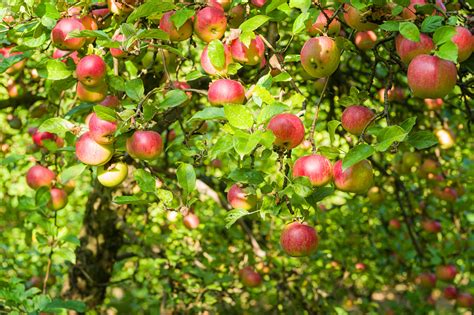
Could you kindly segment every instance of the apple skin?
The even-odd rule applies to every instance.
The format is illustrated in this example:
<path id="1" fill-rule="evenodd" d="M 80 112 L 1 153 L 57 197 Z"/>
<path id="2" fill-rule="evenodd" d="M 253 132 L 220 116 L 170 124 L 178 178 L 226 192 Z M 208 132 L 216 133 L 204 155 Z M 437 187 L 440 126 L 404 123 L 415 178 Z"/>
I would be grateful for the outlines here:
<path id="1" fill-rule="evenodd" d="M 434 234 L 437 233 L 441 232 L 442 228 L 441 224 L 437 221 L 428 219 L 422 222 L 422 227 L 426 232 Z"/>
<path id="2" fill-rule="evenodd" d="M 36 131 L 32 136 L 32 139 L 35 144 L 40 147 L 44 146 L 43 145 L 43 140 L 49 140 L 53 141 L 55 140 L 57 136 L 54 134 L 53 133 Z"/>
<path id="3" fill-rule="evenodd" d="M 211 6 L 222 9 L 222 10 L 227 11 L 229 10 L 232 3 L 232 0 L 208 0 L 207 2 L 208 6 Z"/>
<path id="4" fill-rule="evenodd" d="M 84 85 L 79 81 L 76 87 L 76 91 L 78 98 L 82 101 L 96 103 L 100 102 L 104 100 L 107 94 L 108 88 L 107 83 L 103 82 L 96 86 L 92 87 L 88 87 Z"/>
<path id="5" fill-rule="evenodd" d="M 390 229 L 395 230 L 399 230 L 401 228 L 401 224 L 399 220 L 397 219 L 392 219 L 389 221 L 389 225 L 388 225 Z"/>
<path id="6" fill-rule="evenodd" d="M 120 48 L 110 48 L 109 50 L 111 55 L 115 58 L 125 58 L 128 54 L 128 53 Z M 125 36 L 121 34 L 117 33 L 118 34 L 113 35 L 112 39 L 115 41 L 119 42 L 122 45 L 125 40 Z"/>
<path id="7" fill-rule="evenodd" d="M 120 106 L 120 101 L 118 97 L 114 95 L 107 95 L 101 103 L 100 101 L 100 105 L 113 108 L 116 108 Z"/>
<path id="8" fill-rule="evenodd" d="M 366 269 L 366 265 L 363 263 L 356 263 L 355 265 L 355 269 L 358 271 L 364 271 Z"/>
<path id="9" fill-rule="evenodd" d="M 52 188 L 50 192 L 51 196 L 50 202 L 48 203 L 48 207 L 53 210 L 58 210 L 62 209 L 67 205 L 68 201 L 68 196 L 65 190 L 57 188 Z"/>
<path id="10" fill-rule="evenodd" d="M 266 3 L 266 0 L 251 0 L 251 4 L 256 7 L 258 8 L 262 8 Z"/>
<path id="11" fill-rule="evenodd" d="M 402 173 L 407 174 L 411 172 L 413 167 L 418 167 L 421 163 L 421 155 L 417 152 L 404 152 L 402 156 L 402 162 L 400 166 L 400 173 Z"/>
<path id="12" fill-rule="evenodd" d="M 129 155 L 135 158 L 142 160 L 153 160 L 159 157 L 163 149 L 163 144 L 162 139 L 159 133 L 154 131 L 135 131 L 131 137 L 127 139 L 126 144 L 126 149 Z"/>
<path id="13" fill-rule="evenodd" d="M 361 135 L 364 129 L 371 121 L 375 115 L 372 110 L 364 106 L 358 105 L 353 105 L 355 106 L 350 106 L 346 108 L 342 114 L 341 121 L 342 127 L 348 132 L 357 136 Z"/>
<path id="14" fill-rule="evenodd" d="M 444 281 L 449 282 L 453 280 L 457 274 L 457 267 L 451 264 L 449 265 L 445 265 L 437 266 L 435 270 L 436 277 L 441 280 Z"/>
<path id="15" fill-rule="evenodd" d="M 205 7 L 197 12 L 194 21 L 194 31 L 197 36 L 203 41 L 208 43 L 215 39 L 219 39 L 222 38 L 226 30 L 227 24 L 227 20 L 224 11 L 218 8 L 214 7 Z"/>
<path id="16" fill-rule="evenodd" d="M 234 60 L 244 65 L 256 65 L 261 63 L 264 57 L 265 49 L 265 45 L 260 35 L 258 35 L 253 39 L 252 39 L 248 47 L 241 42 L 238 38 L 232 41 L 231 46 L 231 52 L 233 60 Z"/>
<path id="17" fill-rule="evenodd" d="M 446 128 L 442 128 L 435 131 L 435 134 L 442 149 L 449 149 L 455 146 L 455 138 L 454 134 L 451 129 Z"/>
<path id="18" fill-rule="evenodd" d="M 69 59 L 73 60 L 74 63 L 77 64 L 79 63 L 80 59 L 78 55 L 77 51 L 75 51 L 71 53 L 69 51 L 61 50 L 56 48 L 53 52 L 52 58 L 56 59 L 60 59 L 67 54 L 70 53 L 67 57 L 61 60 L 63 63 L 67 63 L 68 58 Z"/>
<path id="19" fill-rule="evenodd" d="M 85 30 L 84 26 L 79 19 L 75 18 L 63 18 L 56 23 L 51 32 L 51 40 L 55 46 L 62 50 L 77 50 L 81 48 L 86 42 L 86 38 L 70 38 L 66 39 L 69 33 L 76 30 L 79 31 Z"/>
<path id="20" fill-rule="evenodd" d="M 252 267 L 248 266 L 246 266 L 239 271 L 239 277 L 243 285 L 251 288 L 260 286 L 262 282 L 262 279 L 259 273 L 255 271 Z"/>
<path id="21" fill-rule="evenodd" d="M 416 279 L 416 283 L 420 286 L 427 289 L 431 289 L 435 287 L 436 285 L 436 279 L 437 281 L 435 274 L 431 273 L 421 273 Z"/>
<path id="22" fill-rule="evenodd" d="M 11 75 L 20 72 L 24 68 L 26 63 L 26 59 L 24 59 L 20 61 L 7 68 L 6 73 Z M 12 56 L 24 54 L 21 52 L 11 52 L 11 51 L 14 46 L 9 46 L 11 47 L 4 47 L 0 48 L 0 54 L 7 58 Z"/>
<path id="23" fill-rule="evenodd" d="M 312 36 L 323 35 L 326 25 L 328 20 L 323 12 L 320 12 L 315 22 L 313 24 L 310 19 L 306 24 L 306 29 L 309 35 Z M 327 31 L 327 35 L 333 37 L 339 35 L 341 27 L 340 23 L 337 19 L 333 19 L 329 25 Z M 326 9 L 327 10 L 323 10 L 330 19 L 334 14 L 334 11 Z"/>
<path id="24" fill-rule="evenodd" d="M 53 181 L 55 180 L 56 176 L 54 172 L 43 166 L 39 165 L 36 165 L 31 167 L 28 171 L 26 175 L 26 180 L 29 187 L 36 190 L 42 187 L 51 187 Z"/>
<path id="25" fill-rule="evenodd" d="M 329 183 L 332 179 L 332 165 L 330 161 L 325 157 L 321 155 L 315 154 L 304 156 L 297 159 L 293 167 L 293 177 L 305 176 L 308 177 L 312 185 L 316 187 L 323 186 Z"/>
<path id="26" fill-rule="evenodd" d="M 436 56 L 431 56 L 422 54 L 414 58 L 409 65 L 407 73 L 408 84 L 412 91 L 414 96 L 422 98 L 443 98 L 452 91 L 456 84 L 457 78 L 457 70 L 455 64 L 449 61 L 440 58 Z"/>
<path id="27" fill-rule="evenodd" d="M 342 191 L 363 194 L 367 193 L 368 189 L 373 186 L 373 170 L 371 165 L 368 160 L 363 160 L 355 164 L 348 168 L 344 172 L 342 169 L 342 160 L 338 160 L 335 164 L 333 168 L 333 175 L 334 181 L 336 188 Z"/>
<path id="28" fill-rule="evenodd" d="M 360 11 L 349 4 L 344 4 L 344 12 L 343 16 L 345 21 L 349 26 L 357 31 L 362 31 L 375 30 L 378 26 L 377 24 L 369 22 L 363 22 L 362 19 L 361 13 Z"/>
<path id="29" fill-rule="evenodd" d="M 459 293 L 456 299 L 456 302 L 458 306 L 466 308 L 471 308 L 474 304 L 474 297 L 469 293 Z"/>
<path id="30" fill-rule="evenodd" d="M 433 195 L 439 199 L 443 200 L 450 203 L 455 203 L 458 197 L 458 193 L 457 193 L 456 189 L 455 189 L 451 187 L 439 188 L 441 187 L 435 187 L 433 190 Z"/>
<path id="31" fill-rule="evenodd" d="M 271 130 L 275 136 L 274 145 L 286 149 L 292 149 L 299 145 L 304 139 L 305 132 L 304 126 L 299 117 L 293 114 L 287 113 L 283 113 L 273 116 L 269 122 L 267 129 Z"/>
<path id="32" fill-rule="evenodd" d="M 101 8 L 99 9 L 93 9 L 91 12 L 92 17 L 96 20 L 99 29 L 103 29 L 108 27 L 111 23 L 111 19 L 104 19 L 105 17 L 111 13 L 109 9 L 110 8 Z M 96 3 L 99 4 L 106 4 L 104 3 Z"/>
<path id="33" fill-rule="evenodd" d="M 364 51 L 370 50 L 374 48 L 377 41 L 377 35 L 372 31 L 365 31 L 363 32 L 358 32 L 356 33 L 354 41 L 357 48 Z"/>
<path id="34" fill-rule="evenodd" d="M 171 18 L 175 13 L 175 11 L 169 11 L 164 14 L 160 20 L 159 28 L 165 32 L 169 35 L 169 39 L 174 42 L 183 41 L 188 39 L 192 36 L 193 28 L 191 19 L 189 19 L 178 29 L 176 28 L 171 19 Z"/>
<path id="35" fill-rule="evenodd" d="M 424 0 L 411 0 L 409 6 L 406 8 L 404 8 L 401 14 L 401 17 L 406 20 L 415 20 L 416 18 L 416 10 L 415 5 L 417 5 L 421 6 L 426 4 L 426 1 Z"/>
<path id="36" fill-rule="evenodd" d="M 237 184 L 232 185 L 227 194 L 227 199 L 230 205 L 235 209 L 239 209 L 250 210 L 256 206 L 257 200 L 256 196 L 247 192 L 245 188 L 242 188 Z"/>
<path id="37" fill-rule="evenodd" d="M 468 59 L 471 55 L 474 49 L 474 37 L 468 29 L 457 25 L 456 29 L 456 33 L 451 39 L 453 43 L 455 43 L 458 48 L 458 62 L 462 62 Z"/>
<path id="38" fill-rule="evenodd" d="M 208 90 L 208 98 L 209 102 L 213 105 L 236 104 L 243 104 L 245 101 L 245 90 L 243 86 L 238 81 L 227 79 L 220 79 L 211 83 Z"/>
<path id="39" fill-rule="evenodd" d="M 402 102 L 405 100 L 405 96 L 404 91 L 401 87 L 395 86 L 393 86 L 387 93 L 389 101 L 393 101 Z M 383 88 L 378 91 L 378 94 L 380 102 L 384 103 L 385 99 L 385 88 Z"/>
<path id="40" fill-rule="evenodd" d="M 385 197 L 384 193 L 383 192 L 379 187 L 375 186 L 374 186 L 370 188 L 367 193 L 367 196 L 369 200 L 372 204 L 380 204 L 384 201 Z"/>
<path id="41" fill-rule="evenodd" d="M 112 145 L 102 145 L 95 142 L 88 131 L 77 140 L 75 148 L 77 158 L 83 163 L 89 165 L 96 166 L 100 166 L 105 164 L 113 157 L 114 150 Z"/>
<path id="42" fill-rule="evenodd" d="M 237 5 L 229 10 L 228 15 L 228 25 L 232 28 L 238 28 L 245 20 L 246 11 L 244 6 L 242 5 Z"/>
<path id="43" fill-rule="evenodd" d="M 188 213 L 183 219 L 183 223 L 187 229 L 191 229 L 189 230 L 195 229 L 199 226 L 200 222 L 199 217 L 193 213 Z"/>
<path id="44" fill-rule="evenodd" d="M 119 185 L 127 178 L 128 174 L 128 167 L 126 163 L 122 162 L 118 162 L 106 167 L 100 165 L 97 169 L 97 179 L 103 186 L 108 187 L 115 187 Z"/>
<path id="45" fill-rule="evenodd" d="M 433 175 L 439 172 L 440 165 L 435 160 L 429 159 L 425 159 L 422 164 L 420 168 L 420 176 L 424 177 L 425 178 L 429 178 L 433 176 L 435 176 Z"/>
<path id="46" fill-rule="evenodd" d="M 95 19 L 95 18 L 90 15 L 86 15 L 81 18 L 80 19 L 81 22 L 86 30 L 98 30 L 98 25 Z M 85 45 L 87 45 L 92 43 L 95 41 L 96 37 L 89 37 L 85 39 L 87 40 L 86 41 Z"/>
<path id="47" fill-rule="evenodd" d="M 127 14 L 131 12 L 135 9 L 135 7 L 139 6 L 142 1 L 143 0 L 107 0 L 107 4 L 109 9 L 113 14 L 118 15 Z"/>
<path id="48" fill-rule="evenodd" d="M 305 223 L 294 222 L 287 225 L 283 230 L 280 237 L 280 244 L 285 253 L 289 255 L 294 257 L 298 257 L 309 256 L 317 250 L 319 238 L 315 229 Z"/>
<path id="49" fill-rule="evenodd" d="M 201 66 L 206 73 L 210 75 L 214 75 L 223 76 L 227 74 L 228 68 L 228 67 L 232 62 L 233 61 L 230 46 L 226 44 L 224 44 L 224 66 L 221 68 L 216 68 L 212 63 L 208 55 L 208 46 L 204 47 L 204 48 L 201 54 L 200 60 Z"/>
<path id="50" fill-rule="evenodd" d="M 443 99 L 439 98 L 437 99 L 424 99 L 424 102 L 426 106 L 428 109 L 433 111 L 441 109 L 444 103 Z"/>
<path id="51" fill-rule="evenodd" d="M 449 285 L 451 286 L 447 286 L 443 291 L 443 295 L 446 299 L 451 300 L 455 300 L 457 297 L 457 291 L 456 287 Z"/>
<path id="52" fill-rule="evenodd" d="M 308 74 L 316 78 L 328 77 L 337 70 L 340 60 L 340 56 L 341 52 L 336 43 L 332 38 L 325 36 L 319 36 L 321 37 L 311 38 L 307 40 L 301 50 L 300 56 L 301 58 L 301 65 Z"/>
<path id="53" fill-rule="evenodd" d="M 405 38 L 401 35 L 397 35 L 395 41 L 396 51 L 400 58 L 405 64 L 409 64 L 416 56 L 423 54 L 428 54 L 435 49 L 435 45 L 432 39 L 428 35 L 421 33 L 419 42 L 415 42 Z"/>
<path id="54" fill-rule="evenodd" d="M 117 129 L 117 122 L 113 122 L 100 119 L 96 114 L 97 113 L 92 113 L 88 123 L 89 129 L 90 134 L 94 141 L 100 144 L 110 144 L 114 142 L 114 135 Z"/>
<path id="55" fill-rule="evenodd" d="M 76 70 L 76 74 L 77 78 L 84 86 L 93 87 L 97 86 L 102 82 L 105 77 L 107 69 L 105 61 L 98 55 L 92 54 L 82 58 L 77 65 Z"/>

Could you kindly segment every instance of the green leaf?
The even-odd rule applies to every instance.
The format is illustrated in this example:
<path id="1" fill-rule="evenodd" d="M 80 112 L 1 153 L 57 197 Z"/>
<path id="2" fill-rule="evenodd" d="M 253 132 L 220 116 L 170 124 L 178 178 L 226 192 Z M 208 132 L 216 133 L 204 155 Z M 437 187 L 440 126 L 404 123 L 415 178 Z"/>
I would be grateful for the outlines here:
<path id="1" fill-rule="evenodd" d="M 224 47 L 223 43 L 219 40 L 215 39 L 209 43 L 207 50 L 208 56 L 212 65 L 217 69 L 221 69 L 224 68 L 225 64 L 225 54 Z"/>
<path id="2" fill-rule="evenodd" d="M 74 124 L 65 119 L 58 117 L 54 117 L 46 120 L 39 126 L 38 130 L 43 132 L 47 132 L 54 133 L 59 135 L 64 136 L 65 133 L 73 129 L 74 128 Z"/>
<path id="3" fill-rule="evenodd" d="M 127 96 L 136 101 L 140 101 L 144 96 L 144 88 L 142 80 L 137 78 L 138 79 L 133 79 L 125 82 L 125 91 L 127 95 Z"/>
<path id="4" fill-rule="evenodd" d="M 379 28 L 386 31 L 395 32 L 399 31 L 400 27 L 400 22 L 396 21 L 384 21 L 384 23 L 379 26 Z"/>
<path id="5" fill-rule="evenodd" d="M 448 41 L 441 45 L 437 51 L 436 50 L 435 55 L 443 59 L 456 63 L 458 58 L 458 46 L 451 41 Z"/>
<path id="6" fill-rule="evenodd" d="M 381 134 L 377 138 L 378 142 L 375 146 L 376 150 L 381 152 L 385 151 L 395 142 L 400 142 L 404 141 L 408 133 L 402 127 L 398 126 L 391 126 L 384 128 L 384 129 Z"/>
<path id="7" fill-rule="evenodd" d="M 241 132 L 235 134 L 233 140 L 233 144 L 234 148 L 239 155 L 242 156 L 250 154 L 255 147 L 256 147 L 260 140 L 260 135 L 258 134 L 248 134 Z"/>
<path id="8" fill-rule="evenodd" d="M 404 129 L 406 133 L 409 133 L 412 129 L 416 123 L 417 117 L 415 116 L 416 117 L 411 117 L 407 119 L 400 124 L 400 127 Z"/>
<path id="9" fill-rule="evenodd" d="M 67 78 L 71 76 L 72 75 L 72 71 L 67 68 L 66 64 L 58 60 L 53 59 L 49 59 L 46 64 L 45 67 L 38 69 L 38 72 L 41 77 L 44 78 L 51 80 L 62 80 Z"/>
<path id="10" fill-rule="evenodd" d="M 249 212 L 243 209 L 234 209 L 228 212 L 227 213 L 225 219 L 226 225 L 224 226 L 228 229 L 239 219 L 249 214 Z"/>
<path id="11" fill-rule="evenodd" d="M 43 187 L 45 186 L 41 187 L 36 191 L 35 198 L 35 202 L 37 207 L 43 207 L 47 205 L 51 198 L 50 189 L 49 187 Z"/>
<path id="12" fill-rule="evenodd" d="M 436 15 L 434 16 L 429 16 L 424 19 L 421 26 L 421 32 L 426 33 L 431 33 L 433 32 L 440 27 L 441 27 L 444 20 L 445 19 L 441 16 Z"/>
<path id="13" fill-rule="evenodd" d="M 4 59 L 2 55 L 0 55 L 0 74 L 5 72 L 8 68 L 20 61 L 26 58 L 27 57 L 23 54 L 17 54 L 19 55 L 14 55 Z"/>
<path id="14" fill-rule="evenodd" d="M 237 128 L 242 129 L 250 129 L 253 125 L 253 117 L 251 112 L 248 108 L 243 105 L 230 104 L 224 106 L 224 111 L 225 115 L 228 120 L 230 125 Z"/>
<path id="15" fill-rule="evenodd" d="M 306 27 L 306 22 L 309 18 L 309 12 L 302 12 L 295 20 L 292 27 L 292 33 L 295 35 L 301 33 Z"/>
<path id="16" fill-rule="evenodd" d="M 334 187 L 318 187 L 317 190 L 308 197 L 307 196 L 307 200 L 310 204 L 314 205 L 318 202 L 324 199 L 334 193 L 335 190 Z"/>
<path id="17" fill-rule="evenodd" d="M 237 182 L 245 184 L 249 184 L 258 185 L 264 181 L 264 174 L 261 172 L 253 169 L 245 168 L 242 168 L 238 169 L 234 169 L 228 176 L 228 178 L 235 182 Z"/>
<path id="18" fill-rule="evenodd" d="M 116 116 L 116 112 L 113 108 L 100 105 L 96 105 L 95 107 L 94 105 L 94 112 L 96 113 L 97 117 L 103 120 L 114 122 L 117 120 Z"/>
<path id="19" fill-rule="evenodd" d="M 343 170 L 344 170 L 361 161 L 368 158 L 369 157 L 373 154 L 375 153 L 375 149 L 371 146 L 367 144 L 360 144 L 351 149 L 346 155 L 343 160 L 342 166 Z"/>
<path id="20" fill-rule="evenodd" d="M 135 170 L 134 175 L 135 180 L 137 181 L 138 185 L 143 192 L 155 192 L 156 188 L 156 181 L 154 177 L 148 172 L 143 169 L 137 169 L 139 170 Z"/>
<path id="21" fill-rule="evenodd" d="M 46 307 L 43 311 L 48 312 L 52 312 L 57 309 L 67 309 L 82 313 L 86 311 L 87 309 L 86 305 L 84 302 L 80 301 L 69 300 L 53 299 Z"/>
<path id="22" fill-rule="evenodd" d="M 419 42 L 420 40 L 420 33 L 417 26 L 414 23 L 410 22 L 401 22 L 399 28 L 400 34 L 407 39 L 408 39 L 415 42 Z"/>
<path id="23" fill-rule="evenodd" d="M 185 75 L 187 76 L 185 78 L 187 82 L 191 81 L 196 80 L 200 78 L 205 77 L 205 76 L 201 71 L 197 70 L 193 71 L 192 71 Z"/>
<path id="24" fill-rule="evenodd" d="M 168 206 L 172 204 L 173 200 L 173 194 L 171 191 L 163 189 L 157 189 L 156 194 L 160 201 L 161 201 Z"/>
<path id="25" fill-rule="evenodd" d="M 137 204 L 135 205 L 144 204 L 149 204 L 149 200 L 145 200 L 138 197 L 134 195 L 129 195 L 131 196 L 119 196 L 114 198 L 113 202 L 117 204 Z"/>
<path id="26" fill-rule="evenodd" d="M 65 184 L 72 179 L 76 178 L 86 169 L 87 165 L 80 163 L 82 164 L 77 164 L 67 168 L 63 170 L 59 177 L 60 177 L 61 183 Z"/>
<path id="27" fill-rule="evenodd" d="M 278 76 L 273 77 L 273 82 L 286 82 L 291 81 L 292 77 L 291 76 L 288 72 L 284 71 L 277 75 Z"/>
<path id="28" fill-rule="evenodd" d="M 311 0 L 290 0 L 289 4 L 290 8 L 295 8 L 299 9 L 304 12 L 308 10 L 310 8 L 311 4 Z"/>
<path id="29" fill-rule="evenodd" d="M 127 21 L 129 23 L 135 22 L 138 18 L 146 17 L 158 14 L 162 12 L 173 10 L 176 6 L 171 2 L 165 2 L 161 0 L 150 0 L 145 3 L 137 8 L 133 10 L 133 12 L 128 16 Z"/>
<path id="30" fill-rule="evenodd" d="M 166 93 L 164 100 L 159 104 L 160 109 L 165 109 L 175 107 L 180 105 L 184 103 L 189 100 L 187 94 L 183 91 L 179 89 L 175 89 L 170 91 Z"/>
<path id="31" fill-rule="evenodd" d="M 109 78 L 109 86 L 115 90 L 124 92 L 125 90 L 125 80 L 121 77 L 115 76 L 113 76 Z"/>
<path id="32" fill-rule="evenodd" d="M 341 123 L 340 121 L 336 120 L 331 120 L 328 124 L 328 130 L 330 138 L 331 144 L 334 142 L 335 138 L 335 132 L 337 128 Z"/>
<path id="33" fill-rule="evenodd" d="M 169 35 L 167 33 L 160 29 L 147 29 L 149 30 L 144 30 L 138 33 L 140 34 L 137 35 L 137 39 L 154 39 L 167 40 L 169 39 Z"/>
<path id="34" fill-rule="evenodd" d="M 171 20 L 176 28 L 178 29 L 182 27 L 194 14 L 195 16 L 195 11 L 191 9 L 185 8 L 178 10 L 171 16 Z"/>
<path id="35" fill-rule="evenodd" d="M 192 116 L 189 121 L 198 120 L 214 120 L 214 119 L 218 120 L 225 119 L 225 117 L 224 108 L 220 107 L 207 107 Z"/>
<path id="36" fill-rule="evenodd" d="M 435 31 L 433 36 L 433 40 L 437 46 L 439 46 L 447 42 L 451 42 L 452 37 L 456 34 L 456 30 L 455 27 L 451 26 L 444 26 L 439 28 Z"/>
<path id="37" fill-rule="evenodd" d="M 67 34 L 68 38 L 94 38 L 107 42 L 112 42 L 112 40 L 104 31 L 100 30 L 85 30 L 79 31 L 75 30 Z"/>
<path id="38" fill-rule="evenodd" d="M 269 4 L 265 7 L 265 11 L 267 14 L 271 12 L 277 8 L 282 4 L 287 2 L 287 0 L 272 0 L 272 1 L 268 3 Z"/>
<path id="39" fill-rule="evenodd" d="M 74 251 L 68 248 L 60 248 L 60 249 L 55 251 L 54 254 L 55 255 L 60 257 L 64 259 L 64 261 L 68 261 L 75 265 L 76 261 L 76 256 Z"/>
<path id="40" fill-rule="evenodd" d="M 257 29 L 264 24 L 270 20 L 270 16 L 260 15 L 256 15 L 242 23 L 239 28 L 244 32 L 251 32 Z"/>
<path id="41" fill-rule="evenodd" d="M 289 107 L 283 103 L 277 102 L 274 103 L 269 105 L 264 106 L 260 112 L 257 119 L 257 123 L 260 124 L 265 123 L 271 119 L 274 116 L 281 113 L 286 111 L 289 110 Z"/>
<path id="42" fill-rule="evenodd" d="M 179 186 L 183 189 L 184 196 L 188 196 L 195 188 L 196 182 L 196 176 L 194 168 L 192 165 L 185 163 L 181 163 L 177 169 L 177 173 L 176 171 Z"/>
<path id="43" fill-rule="evenodd" d="M 407 141 L 407 143 L 419 150 L 428 148 L 438 144 L 438 141 L 436 137 L 432 132 L 428 131 L 417 131 L 419 132 L 414 132 L 408 136 Z"/>

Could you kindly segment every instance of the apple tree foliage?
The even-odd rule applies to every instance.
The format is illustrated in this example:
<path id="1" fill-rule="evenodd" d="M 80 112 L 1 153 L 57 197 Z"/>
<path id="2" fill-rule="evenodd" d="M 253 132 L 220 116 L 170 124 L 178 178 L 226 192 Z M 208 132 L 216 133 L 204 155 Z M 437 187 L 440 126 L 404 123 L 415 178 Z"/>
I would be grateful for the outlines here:
<path id="1" fill-rule="evenodd" d="M 102 4 L 93 1 L 14 0 L 0 7 L 0 111 L 0 312 L 12 314 L 88 313 L 132 314 L 211 313 L 356 314 L 393 314 L 462 313 L 472 306 L 472 206 L 474 202 L 473 76 L 472 3 L 462 0 L 447 1 L 369 0 L 365 1 L 255 0 L 214 1 L 112 0 Z M 372 168 L 373 180 L 355 174 L 356 193 L 342 191 L 331 171 L 328 184 L 314 186 L 306 176 L 294 177 L 291 169 L 298 158 L 315 152 L 345 171 L 363 162 Z M 84 165 L 76 142 L 89 128 L 90 113 L 114 126 L 107 149 L 111 152 L 103 166 Z M 424 75 L 427 63 L 407 79 L 408 67 L 396 42 L 406 40 L 419 44 L 426 35 L 433 44 L 420 53 L 455 70 L 456 87 L 449 86 L 446 73 L 435 67 L 432 74 Z M 291 257 L 280 246 L 281 231 L 293 221 L 303 222 L 317 231 L 318 249 L 304 252 L 309 256 Z M 77 61 L 92 53 L 105 60 L 106 72 L 95 91 L 98 102 L 91 102 L 78 89 Z M 298 116 L 305 128 L 304 139 L 295 149 L 276 145 L 279 136 L 267 127 L 271 119 L 284 112 Z M 127 140 L 137 131 L 158 131 L 164 150 L 156 157 L 145 159 L 130 148 Z M 84 20 L 85 15 L 91 17 L 95 26 L 66 31 L 63 41 L 74 40 L 82 44 L 57 56 L 60 45 L 51 34 L 60 19 Z M 357 136 L 348 132 L 341 114 L 352 105 L 364 105 L 374 113 L 362 124 L 355 115 L 346 119 L 361 126 Z M 433 95 L 448 88 L 448 94 L 432 100 L 414 96 L 415 80 L 421 78 L 423 88 Z M 226 194 L 234 184 L 250 202 L 237 204 Z M 36 164 L 55 172 L 51 180 L 45 172 L 33 178 L 29 170 Z M 119 100 L 118 106 L 100 105 L 106 94 Z M 211 82 L 231 79 L 234 85 L 223 84 L 211 92 Z M 124 181 L 105 178 L 125 169 Z M 316 44 L 303 55 L 302 48 L 311 37 Z M 82 153 L 97 159 L 92 146 Z M 314 74 L 332 68 L 326 79 Z M 467 31 L 462 40 L 455 41 L 462 27 Z M 292 126 L 283 124 L 280 131 L 292 133 Z M 48 183 L 30 188 L 34 180 Z M 205 61 L 216 73 L 203 70 Z M 319 31 L 310 29 L 319 20 Z M 207 61 L 200 57 L 207 48 Z M 373 188 L 356 190 L 367 184 Z"/>

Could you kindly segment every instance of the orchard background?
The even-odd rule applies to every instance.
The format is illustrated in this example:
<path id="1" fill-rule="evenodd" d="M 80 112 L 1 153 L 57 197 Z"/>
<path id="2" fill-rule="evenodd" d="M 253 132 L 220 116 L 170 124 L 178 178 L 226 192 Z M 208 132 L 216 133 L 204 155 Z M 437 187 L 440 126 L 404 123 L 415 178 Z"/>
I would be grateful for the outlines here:
<path id="1" fill-rule="evenodd" d="M 470 314 L 474 302 L 471 269 L 473 259 L 471 226 L 474 219 L 473 70 L 472 1 L 384 0 L 346 2 L 297 0 L 216 0 L 195 2 L 151 0 L 109 0 L 108 4 L 85 1 L 12 0 L 0 7 L 0 109 L 0 314 L 41 314 L 72 313 L 103 314 L 278 314 Z"/>

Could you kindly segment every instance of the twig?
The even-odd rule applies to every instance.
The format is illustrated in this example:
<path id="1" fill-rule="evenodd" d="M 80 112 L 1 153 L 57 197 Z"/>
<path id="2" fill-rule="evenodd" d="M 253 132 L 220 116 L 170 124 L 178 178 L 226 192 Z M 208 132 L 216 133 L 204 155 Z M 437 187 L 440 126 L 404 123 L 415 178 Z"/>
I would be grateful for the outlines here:
<path id="1" fill-rule="evenodd" d="M 319 115 L 319 109 L 327 89 L 328 83 L 331 77 L 327 77 L 324 86 L 320 97 L 317 104 L 316 105 L 316 110 L 312 123 L 309 135 L 309 139 L 311 143 L 312 149 L 314 155 L 317 151 L 314 139 L 314 135 L 316 123 Z"/>

